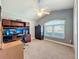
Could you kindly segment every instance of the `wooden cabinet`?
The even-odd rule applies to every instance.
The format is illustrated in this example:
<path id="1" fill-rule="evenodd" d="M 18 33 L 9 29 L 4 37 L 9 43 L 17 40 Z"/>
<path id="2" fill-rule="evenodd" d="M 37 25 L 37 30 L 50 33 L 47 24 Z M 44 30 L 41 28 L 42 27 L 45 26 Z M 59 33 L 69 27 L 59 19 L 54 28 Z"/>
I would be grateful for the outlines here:
<path id="1" fill-rule="evenodd" d="M 3 19 L 2 22 L 3 27 L 9 26 L 10 27 L 24 27 L 26 24 L 25 22 L 17 21 L 13 20 L 9 20 Z M 27 25 L 28 25 L 29 24 L 27 24 Z"/>
<path id="2" fill-rule="evenodd" d="M 2 25 L 5 26 L 10 26 L 11 25 L 11 21 L 3 19 L 5 20 L 2 21 Z"/>
<path id="3" fill-rule="evenodd" d="M 17 41 L 13 42 L 5 44 L 4 45 L 2 50 L 0 50 L 0 59 L 24 59 L 23 50 L 23 45 L 19 42 L 21 41 Z"/>
<path id="4" fill-rule="evenodd" d="M 12 35 L 8 36 L 4 34 L 4 32 L 3 32 L 3 42 L 7 41 L 8 43 L 9 39 L 6 38 L 9 38 L 12 39 L 10 41 L 12 40 L 15 41 L 16 39 L 15 38 L 18 38 L 18 37 L 15 37 L 19 35 L 18 33 L 16 33 L 16 28 L 23 28 L 24 30 L 23 31 L 26 29 L 28 31 L 28 33 L 27 32 L 24 33 L 24 32 L 20 34 L 26 35 L 25 34 L 28 34 L 29 35 L 30 34 L 30 25 L 29 22 L 22 22 L 23 21 L 9 20 L 9 19 L 4 19 L 2 21 L 3 30 L 5 30 L 7 28 L 7 29 L 11 29 L 11 28 L 14 29 L 14 33 Z M 29 36 L 30 38 L 28 38 L 30 42 L 31 41 L 31 36 Z M 24 28 L 26 28 L 24 29 Z M 16 35 L 14 36 L 14 35 Z M 13 31 L 12 31 L 13 32 Z M 14 34 L 15 33 L 15 34 Z M 27 37 L 27 36 L 26 36 Z M 14 39 L 13 39 L 14 38 Z"/>
<path id="5" fill-rule="evenodd" d="M 24 23 L 18 22 L 12 22 L 11 26 L 12 25 L 13 26 L 17 26 L 20 27 L 18 26 L 23 27 L 24 25 Z"/>
<path id="6" fill-rule="evenodd" d="M 2 21 L 2 25 L 4 26 L 8 26 L 12 27 L 10 26 L 17 27 L 23 27 L 30 26 L 30 23 L 28 22 L 16 21 L 15 20 L 3 19 Z"/>

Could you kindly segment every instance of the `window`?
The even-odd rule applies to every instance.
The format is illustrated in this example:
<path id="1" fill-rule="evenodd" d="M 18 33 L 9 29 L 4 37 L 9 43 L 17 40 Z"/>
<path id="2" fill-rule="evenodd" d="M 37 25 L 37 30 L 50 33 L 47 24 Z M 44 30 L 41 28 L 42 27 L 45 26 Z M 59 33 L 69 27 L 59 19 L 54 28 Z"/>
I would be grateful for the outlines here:
<path id="1" fill-rule="evenodd" d="M 64 39 L 65 35 L 65 21 L 63 20 L 55 20 L 45 23 L 44 27 L 45 25 L 45 31 L 44 35 L 48 37 L 51 37 L 60 38 Z"/>

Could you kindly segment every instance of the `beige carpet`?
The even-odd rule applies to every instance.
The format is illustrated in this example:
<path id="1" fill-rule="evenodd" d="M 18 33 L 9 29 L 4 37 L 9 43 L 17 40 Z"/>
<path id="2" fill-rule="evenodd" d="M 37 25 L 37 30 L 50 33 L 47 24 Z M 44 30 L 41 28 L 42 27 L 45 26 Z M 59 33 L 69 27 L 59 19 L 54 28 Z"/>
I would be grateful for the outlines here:
<path id="1" fill-rule="evenodd" d="M 63 45 L 57 44 L 56 43 L 45 40 L 33 40 L 32 42 L 28 44 L 28 47 L 26 43 L 24 55 L 24 59 L 76 59 L 74 57 L 74 53 L 73 48 L 69 47 Z"/>

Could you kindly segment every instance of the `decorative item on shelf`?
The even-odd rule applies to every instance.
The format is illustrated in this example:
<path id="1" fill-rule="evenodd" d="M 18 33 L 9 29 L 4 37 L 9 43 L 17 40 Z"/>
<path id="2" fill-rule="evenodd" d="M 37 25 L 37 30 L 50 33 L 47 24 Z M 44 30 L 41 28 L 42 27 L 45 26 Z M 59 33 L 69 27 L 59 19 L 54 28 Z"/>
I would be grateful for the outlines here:
<path id="1" fill-rule="evenodd" d="M 20 19 L 16 19 L 16 21 L 23 21 Z"/>

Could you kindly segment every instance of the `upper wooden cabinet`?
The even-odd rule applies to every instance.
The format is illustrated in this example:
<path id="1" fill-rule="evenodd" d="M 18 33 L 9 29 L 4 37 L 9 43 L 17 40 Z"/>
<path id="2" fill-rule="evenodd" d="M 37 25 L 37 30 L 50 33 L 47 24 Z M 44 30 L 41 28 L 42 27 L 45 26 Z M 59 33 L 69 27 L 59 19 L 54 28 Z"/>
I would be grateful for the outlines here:
<path id="1" fill-rule="evenodd" d="M 11 25 L 11 21 L 9 20 L 7 20 L 3 19 L 2 21 L 2 25 L 5 26 L 10 26 Z"/>
<path id="2" fill-rule="evenodd" d="M 12 26 L 19 26 L 24 27 L 24 23 L 18 22 L 12 22 Z"/>
<path id="3" fill-rule="evenodd" d="M 6 27 L 4 26 L 16 27 L 25 27 L 26 26 L 26 22 L 17 21 L 13 20 L 9 20 L 3 19 L 2 22 L 2 26 Z M 28 24 L 27 23 L 27 25 L 28 25 Z"/>

